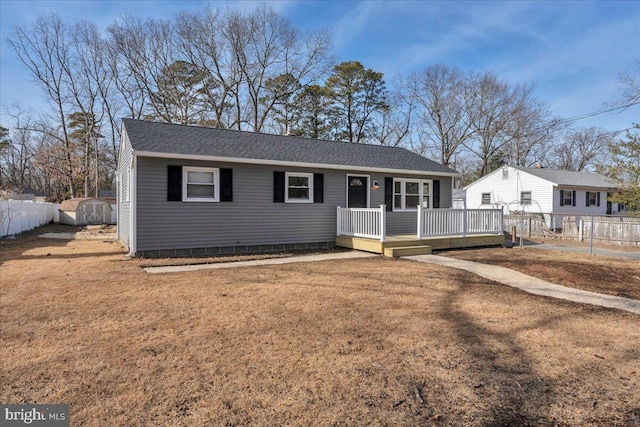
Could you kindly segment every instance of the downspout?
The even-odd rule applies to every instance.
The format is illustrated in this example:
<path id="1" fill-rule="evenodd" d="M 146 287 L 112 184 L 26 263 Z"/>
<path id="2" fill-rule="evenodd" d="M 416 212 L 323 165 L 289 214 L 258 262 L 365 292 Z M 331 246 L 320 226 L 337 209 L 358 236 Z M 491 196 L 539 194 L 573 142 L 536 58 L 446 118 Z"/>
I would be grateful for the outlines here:
<path id="1" fill-rule="evenodd" d="M 126 257 L 129 258 L 135 257 L 137 243 L 136 232 L 136 228 L 137 214 L 136 210 L 137 188 L 137 154 L 132 150 L 132 161 L 130 169 L 129 191 L 129 201 L 130 205 L 129 208 L 130 215 L 129 252 Z"/>

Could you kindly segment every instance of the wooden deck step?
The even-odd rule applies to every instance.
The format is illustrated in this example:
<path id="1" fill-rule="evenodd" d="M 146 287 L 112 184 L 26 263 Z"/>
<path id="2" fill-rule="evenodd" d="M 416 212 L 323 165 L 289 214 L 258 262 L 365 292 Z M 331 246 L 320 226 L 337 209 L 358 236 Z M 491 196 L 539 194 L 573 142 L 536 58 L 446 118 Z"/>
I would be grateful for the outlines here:
<path id="1" fill-rule="evenodd" d="M 384 255 L 388 257 L 396 257 L 396 258 L 404 256 L 423 255 L 432 254 L 432 246 L 420 245 L 422 246 L 412 246 L 390 247 L 384 248 Z"/>

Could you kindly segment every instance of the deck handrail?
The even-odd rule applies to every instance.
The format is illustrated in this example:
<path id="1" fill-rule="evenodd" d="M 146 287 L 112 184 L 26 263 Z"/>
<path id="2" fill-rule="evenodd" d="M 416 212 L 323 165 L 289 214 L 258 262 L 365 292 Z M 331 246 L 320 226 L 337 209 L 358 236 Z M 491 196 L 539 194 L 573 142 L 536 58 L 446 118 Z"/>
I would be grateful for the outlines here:
<path id="1" fill-rule="evenodd" d="M 417 208 L 416 234 L 418 239 L 441 236 L 463 236 L 481 234 L 503 234 L 503 209 L 441 209 Z M 382 205 L 378 208 L 349 208 L 337 207 L 337 236 L 360 237 L 374 239 L 384 242 L 386 238 L 386 206 Z"/>
<path id="2" fill-rule="evenodd" d="M 382 205 L 378 208 L 347 208 L 337 207 L 337 236 L 345 236 L 371 238 L 384 242 L 386 237 L 386 205 Z"/>
<path id="3" fill-rule="evenodd" d="M 503 209 L 437 209 L 419 208 L 417 218 L 417 239 L 425 237 L 451 235 L 459 235 L 463 236 L 477 234 L 499 234 L 503 233 Z"/>

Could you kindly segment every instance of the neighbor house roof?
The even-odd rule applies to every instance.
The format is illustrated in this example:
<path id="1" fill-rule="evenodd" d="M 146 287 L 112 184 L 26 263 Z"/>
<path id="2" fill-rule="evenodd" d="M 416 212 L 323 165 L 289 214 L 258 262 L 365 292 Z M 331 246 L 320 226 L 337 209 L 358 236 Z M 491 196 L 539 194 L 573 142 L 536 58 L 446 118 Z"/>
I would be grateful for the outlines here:
<path id="1" fill-rule="evenodd" d="M 100 189 L 99 192 L 98 197 L 101 198 L 116 198 L 116 192 L 115 190 L 107 189 Z"/>
<path id="2" fill-rule="evenodd" d="M 513 168 L 547 180 L 561 186 L 582 187 L 616 188 L 616 185 L 608 178 L 602 175 L 595 173 L 560 170 L 556 170 L 544 168 L 535 168 L 516 166 L 512 166 Z"/>
<path id="3" fill-rule="evenodd" d="M 123 119 L 124 126 L 133 149 L 139 155 L 171 155 L 175 157 L 196 158 L 223 158 L 233 160 L 242 160 L 248 163 L 252 160 L 267 161 L 278 163 L 304 163 L 320 165 L 375 169 L 388 169 L 430 172 L 442 174 L 458 174 L 453 170 L 404 148 L 303 138 L 292 136 L 286 136 L 193 126 L 161 123 L 130 119 Z"/>

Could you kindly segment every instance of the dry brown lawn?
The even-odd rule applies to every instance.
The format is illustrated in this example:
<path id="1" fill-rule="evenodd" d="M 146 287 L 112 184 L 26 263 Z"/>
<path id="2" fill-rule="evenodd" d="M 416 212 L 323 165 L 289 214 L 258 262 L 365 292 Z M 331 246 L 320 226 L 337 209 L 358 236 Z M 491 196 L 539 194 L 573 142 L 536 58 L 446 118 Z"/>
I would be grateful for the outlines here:
<path id="1" fill-rule="evenodd" d="M 532 276 L 558 284 L 566 286 L 590 291 L 640 300 L 640 262 L 632 260 L 558 251 L 552 251 L 524 248 L 492 248 L 483 249 L 456 251 L 445 251 L 440 254 L 450 257 L 500 266 L 516 270 Z"/>
<path id="2" fill-rule="evenodd" d="M 533 296 L 457 270 L 410 261 L 379 258 L 153 275 L 141 271 L 142 260 L 126 261 L 120 245 L 98 241 L 56 241 L 36 238 L 36 232 L 2 244 L 0 310 L 1 403 L 69 403 L 72 426 L 334 425 L 454 425 L 477 426 L 527 425 L 634 426 L 640 423 L 640 315 Z"/>

